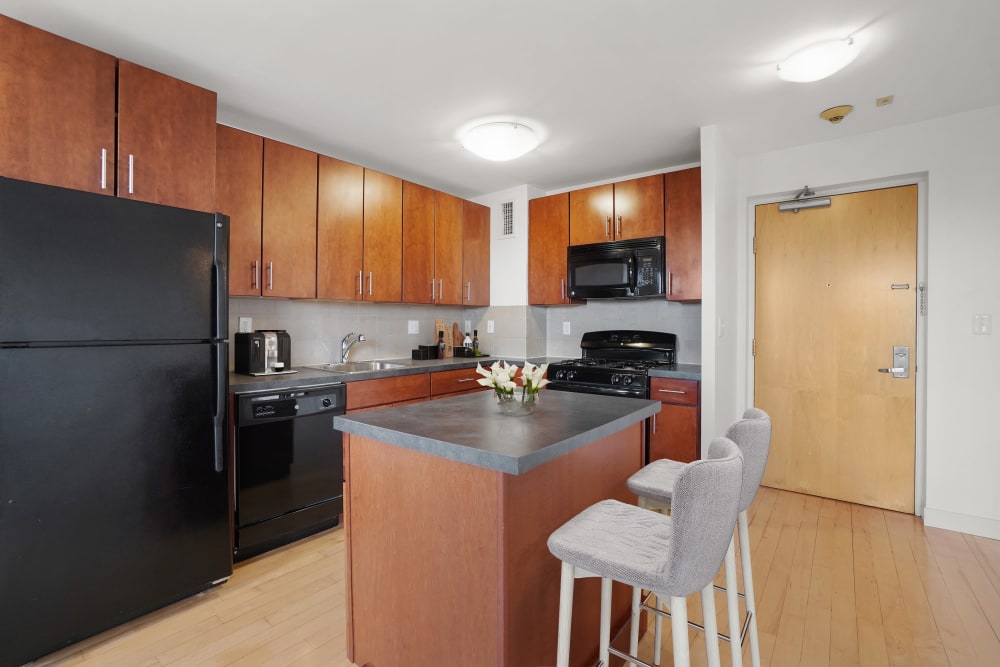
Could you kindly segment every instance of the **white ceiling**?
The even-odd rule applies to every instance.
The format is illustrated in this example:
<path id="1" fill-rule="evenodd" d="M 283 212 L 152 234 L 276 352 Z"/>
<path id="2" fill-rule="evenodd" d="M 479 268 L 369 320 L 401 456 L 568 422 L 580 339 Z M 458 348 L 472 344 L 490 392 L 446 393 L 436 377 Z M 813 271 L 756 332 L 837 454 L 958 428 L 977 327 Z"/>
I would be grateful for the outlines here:
<path id="1" fill-rule="evenodd" d="M 851 135 L 1000 103 L 1000 3 L 996 0 L 585 0 L 425 0 L 416 3 L 399 0 L 0 0 L 1 13 L 218 92 L 220 121 L 467 197 L 528 183 L 548 191 L 699 161 L 699 126 L 719 125 L 736 154 L 748 154 Z M 524 121 L 546 137 L 539 149 L 513 162 L 493 164 L 462 150 L 456 133 L 472 121 L 499 117 Z M 775 62 L 811 42 L 853 35 L 861 50 L 856 62 L 827 80 L 808 84 L 783 83 L 775 75 Z M 821 109 L 851 103 L 856 111 L 837 126 L 818 119 Z M 875 108 L 876 97 L 895 94 L 893 105 Z"/>

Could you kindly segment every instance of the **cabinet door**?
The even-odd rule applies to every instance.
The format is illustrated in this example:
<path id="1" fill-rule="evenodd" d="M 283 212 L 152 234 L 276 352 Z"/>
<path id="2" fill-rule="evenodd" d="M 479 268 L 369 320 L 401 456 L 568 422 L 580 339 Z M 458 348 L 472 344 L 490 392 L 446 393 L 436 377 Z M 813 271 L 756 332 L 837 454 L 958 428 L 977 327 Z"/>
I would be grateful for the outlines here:
<path id="1" fill-rule="evenodd" d="M 364 300 L 400 303 L 402 295 L 402 180 L 373 170 L 365 169 L 364 182 Z"/>
<path id="2" fill-rule="evenodd" d="M 362 296 L 364 205 L 364 171 L 363 167 L 321 155 L 319 159 L 317 229 L 317 297 L 321 299 L 346 300 L 360 300 Z"/>
<path id="3" fill-rule="evenodd" d="M 0 176 L 97 193 L 113 194 L 115 169 L 115 58 L 111 56 L 0 15 Z"/>
<path id="4" fill-rule="evenodd" d="M 614 185 L 608 184 L 573 191 L 569 193 L 570 219 L 570 245 L 577 245 L 610 241 L 613 240 L 614 228 L 613 222 L 614 206 Z"/>
<path id="5" fill-rule="evenodd" d="M 472 306 L 488 306 L 490 302 L 490 208 L 485 206 L 464 200 L 463 227 L 463 274 L 464 304 Z"/>
<path id="6" fill-rule="evenodd" d="M 614 205 L 613 234 L 616 240 L 633 239 L 660 236 L 664 235 L 664 182 L 662 174 L 620 182 L 614 184 Z"/>
<path id="7" fill-rule="evenodd" d="M 216 209 L 230 217 L 229 292 L 231 296 L 261 296 L 261 236 L 263 172 L 263 137 L 221 125 L 217 125 L 217 152 Z"/>
<path id="8" fill-rule="evenodd" d="M 265 138 L 263 170 L 262 273 L 263 295 L 296 298 L 316 298 L 316 250 L 317 182 L 318 157 L 316 153 Z"/>
<path id="9" fill-rule="evenodd" d="M 699 420 L 697 407 L 675 405 L 664 403 L 660 412 L 651 418 L 649 445 L 649 462 L 665 458 L 683 462 L 690 462 L 700 458 L 699 445 Z"/>
<path id="10" fill-rule="evenodd" d="M 428 304 L 437 302 L 438 289 L 435 273 L 435 190 L 409 182 L 403 182 L 403 261 L 402 298 L 403 302 Z"/>
<path id="11" fill-rule="evenodd" d="M 700 167 L 665 174 L 666 208 L 666 243 L 667 299 L 673 301 L 699 301 L 702 295 L 701 246 L 702 221 L 701 216 L 701 192 Z"/>
<path id="12" fill-rule="evenodd" d="M 119 60 L 118 79 L 118 97 L 117 194 L 121 197 L 209 212 L 215 207 L 216 143 L 216 93 L 123 60 Z"/>
<path id="13" fill-rule="evenodd" d="M 430 376 L 430 394 L 432 398 L 451 396 L 479 391 L 484 391 L 488 389 L 477 382 L 482 376 L 478 374 L 475 367 L 471 368 L 432 372 Z"/>
<path id="14" fill-rule="evenodd" d="M 564 193 L 529 200 L 528 277 L 528 300 L 530 305 L 556 305 L 566 303 L 567 250 L 570 220 L 569 193 Z"/>
<path id="15" fill-rule="evenodd" d="M 435 228 L 434 257 L 435 274 L 437 281 L 437 303 L 447 305 L 463 305 L 463 228 L 464 208 L 463 201 L 457 197 L 437 191 L 435 195 Z"/>

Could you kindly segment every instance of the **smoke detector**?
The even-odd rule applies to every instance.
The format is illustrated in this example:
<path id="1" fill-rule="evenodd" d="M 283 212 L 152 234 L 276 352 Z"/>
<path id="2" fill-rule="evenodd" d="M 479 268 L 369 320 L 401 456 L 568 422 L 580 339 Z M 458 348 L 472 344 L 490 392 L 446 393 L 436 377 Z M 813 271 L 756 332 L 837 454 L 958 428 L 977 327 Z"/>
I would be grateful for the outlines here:
<path id="1" fill-rule="evenodd" d="M 833 124 L 837 124 L 843 120 L 846 116 L 852 112 L 854 107 L 851 105 L 842 105 L 829 108 L 824 110 L 819 114 L 821 118 L 828 121 Z"/>

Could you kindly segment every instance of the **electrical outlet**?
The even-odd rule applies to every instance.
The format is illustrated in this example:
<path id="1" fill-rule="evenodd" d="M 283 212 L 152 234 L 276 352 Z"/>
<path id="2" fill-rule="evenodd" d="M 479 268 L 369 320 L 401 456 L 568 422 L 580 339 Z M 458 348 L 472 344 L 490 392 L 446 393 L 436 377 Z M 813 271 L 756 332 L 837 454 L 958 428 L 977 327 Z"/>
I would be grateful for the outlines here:
<path id="1" fill-rule="evenodd" d="M 978 314 L 974 316 L 973 334 L 978 335 L 992 335 L 992 314 Z"/>
<path id="2" fill-rule="evenodd" d="M 472 329 L 472 324 L 471 320 L 466 320 L 464 321 L 465 329 L 464 327 L 464 332 L 469 333 L 471 333 Z"/>
<path id="3" fill-rule="evenodd" d="M 407 334 L 419 334 L 419 320 L 408 320 L 407 327 Z"/>
<path id="4" fill-rule="evenodd" d="M 239 321 L 238 330 L 241 333 L 251 333 L 253 330 L 252 321 L 252 317 L 239 317 Z"/>
<path id="5" fill-rule="evenodd" d="M 487 320 L 487 334 L 491 334 L 495 333 L 494 322 L 494 320 Z"/>
<path id="6" fill-rule="evenodd" d="M 570 335 L 571 333 L 571 323 L 568 321 L 564 321 L 562 324 L 562 331 L 563 335 Z"/>

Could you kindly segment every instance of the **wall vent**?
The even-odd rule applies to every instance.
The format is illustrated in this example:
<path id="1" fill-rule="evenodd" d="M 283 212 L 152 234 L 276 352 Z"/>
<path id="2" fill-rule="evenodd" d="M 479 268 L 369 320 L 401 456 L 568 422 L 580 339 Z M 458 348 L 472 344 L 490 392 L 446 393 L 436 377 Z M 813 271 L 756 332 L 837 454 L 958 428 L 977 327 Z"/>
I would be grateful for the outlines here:
<path id="1" fill-rule="evenodd" d="M 500 238 L 513 238 L 515 235 L 514 222 L 513 201 L 502 202 L 501 206 L 502 214 L 502 224 Z"/>

